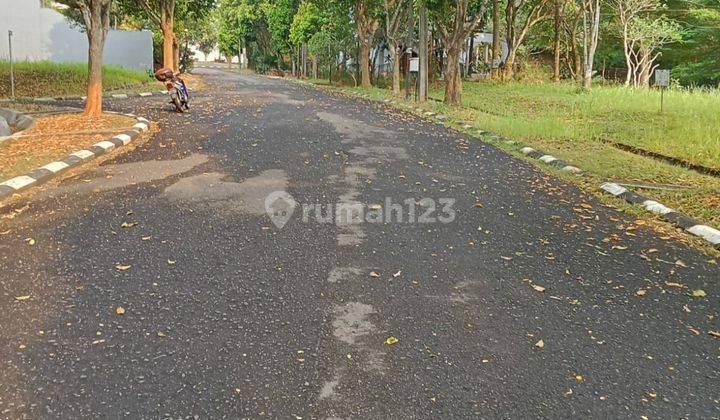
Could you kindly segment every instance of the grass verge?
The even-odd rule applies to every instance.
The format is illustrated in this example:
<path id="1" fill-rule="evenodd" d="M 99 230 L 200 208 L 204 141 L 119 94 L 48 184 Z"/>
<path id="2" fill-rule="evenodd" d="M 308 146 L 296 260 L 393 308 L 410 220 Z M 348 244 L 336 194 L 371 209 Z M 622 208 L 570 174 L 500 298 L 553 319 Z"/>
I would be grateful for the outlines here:
<path id="1" fill-rule="evenodd" d="M 15 97 L 46 97 L 80 95 L 85 95 L 87 73 L 87 65 L 80 63 L 25 62 L 14 63 L 15 87 Z M 103 88 L 107 91 L 130 90 L 141 88 L 157 88 L 151 75 L 115 66 L 103 66 Z M 0 98 L 6 98 L 10 97 L 9 63 L 5 61 L 0 61 Z"/>
<path id="2" fill-rule="evenodd" d="M 645 189 L 639 192 L 716 228 L 720 226 L 720 179 L 615 148 L 599 140 L 602 135 L 612 136 L 618 141 L 712 167 L 720 165 L 720 121 L 715 110 L 720 109 L 720 94 L 711 92 L 667 92 L 666 113 L 659 114 L 659 93 L 625 89 L 616 87 L 598 88 L 588 93 L 581 93 L 571 86 L 553 85 L 527 86 L 514 83 L 506 85 L 478 83 L 466 83 L 462 105 L 451 107 L 437 101 L 417 104 L 393 97 L 392 92 L 380 88 L 336 87 L 331 88 L 377 100 L 392 100 L 397 104 L 416 113 L 431 111 L 448 116 L 447 123 L 461 130 L 458 121 L 463 121 L 479 129 L 512 139 L 564 160 L 588 172 L 590 179 L 583 187 L 597 191 L 597 185 L 604 181 L 676 184 L 687 188 L 670 191 Z M 532 160 L 536 165 L 577 183 L 584 182 L 555 170 L 542 163 Z M 497 146 L 517 155 L 521 154 L 503 142 L 496 142 Z M 439 99 L 443 89 L 432 89 L 431 97 Z M 328 85 L 327 80 L 310 80 L 313 84 Z M 474 129 L 467 134 L 479 136 Z M 656 98 L 655 108 L 649 108 Z"/>

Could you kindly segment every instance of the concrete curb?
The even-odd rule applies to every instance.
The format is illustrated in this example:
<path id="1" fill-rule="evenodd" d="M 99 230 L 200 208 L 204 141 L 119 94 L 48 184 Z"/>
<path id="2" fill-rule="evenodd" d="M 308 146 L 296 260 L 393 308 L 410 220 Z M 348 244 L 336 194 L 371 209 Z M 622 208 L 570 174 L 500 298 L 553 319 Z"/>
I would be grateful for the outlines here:
<path id="1" fill-rule="evenodd" d="M 622 186 L 615 183 L 605 182 L 600 187 L 603 191 L 609 194 L 622 199 L 630 203 L 642 206 L 648 211 L 657 214 L 664 220 L 692 234 L 705 240 L 711 244 L 720 251 L 720 231 L 709 226 L 701 224 L 695 220 L 660 203 L 633 192 Z"/>
<path id="2" fill-rule="evenodd" d="M 120 114 L 133 118 L 138 122 L 129 130 L 119 134 L 107 140 L 101 141 L 86 149 L 74 152 L 65 158 L 48 164 L 32 171 L 27 174 L 10 179 L 0 183 L 0 200 L 4 199 L 29 187 L 34 186 L 51 179 L 59 175 L 69 169 L 77 167 L 90 160 L 130 143 L 142 133 L 148 131 L 150 123 L 147 119 L 130 114 Z"/>
<path id="3" fill-rule="evenodd" d="M 616 197 L 621 198 L 630 203 L 643 206 L 647 211 L 660 215 L 662 219 L 687 232 L 706 241 L 716 249 L 720 250 L 720 231 L 707 225 L 702 224 L 695 220 L 664 205 L 629 190 L 615 183 L 606 182 L 598 186 L 601 190 Z M 467 131 L 477 130 L 476 134 L 481 137 L 489 136 L 494 141 L 501 141 L 512 146 L 524 155 L 573 174 L 584 177 L 586 173 L 581 169 L 571 165 L 551 155 L 546 154 L 512 140 L 497 136 L 489 132 L 478 129 L 461 121 L 453 122 L 459 129 Z M 411 108 L 390 99 L 385 99 L 381 102 L 391 106 L 415 113 L 421 112 L 423 117 L 433 120 L 438 124 L 449 126 L 453 123 L 448 121 L 449 117 L 445 115 L 440 115 L 431 111 L 424 112 L 420 109 Z M 368 94 L 351 94 L 346 95 L 368 100 L 373 100 Z M 310 83 L 303 82 L 304 84 L 315 86 Z"/>
<path id="4" fill-rule="evenodd" d="M 5 99 L 0 100 L 0 104 L 16 102 L 25 103 L 50 104 L 62 101 L 86 101 L 86 96 L 59 96 L 57 97 L 25 98 L 16 98 L 15 100 Z M 105 95 L 103 100 L 112 99 L 125 99 L 141 97 L 161 96 L 169 94 L 166 90 L 160 90 L 156 91 L 152 91 L 135 93 L 125 93 Z"/>

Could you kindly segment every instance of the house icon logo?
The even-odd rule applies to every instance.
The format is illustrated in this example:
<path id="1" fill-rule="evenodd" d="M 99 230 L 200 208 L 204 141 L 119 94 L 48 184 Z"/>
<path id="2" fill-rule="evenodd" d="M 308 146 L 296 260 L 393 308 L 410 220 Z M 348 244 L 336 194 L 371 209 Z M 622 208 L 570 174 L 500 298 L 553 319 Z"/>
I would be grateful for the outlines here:
<path id="1" fill-rule="evenodd" d="M 265 200 L 265 210 L 274 225 L 279 228 L 283 228 L 290 219 L 291 218 L 297 204 L 291 195 L 284 191 L 275 191 L 267 196 Z"/>

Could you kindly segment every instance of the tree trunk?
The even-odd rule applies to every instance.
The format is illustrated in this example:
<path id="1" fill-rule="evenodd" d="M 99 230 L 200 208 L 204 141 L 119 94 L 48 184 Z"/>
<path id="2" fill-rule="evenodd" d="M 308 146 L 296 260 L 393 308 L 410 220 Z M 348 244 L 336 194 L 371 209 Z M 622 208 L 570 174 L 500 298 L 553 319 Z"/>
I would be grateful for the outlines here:
<path id="1" fill-rule="evenodd" d="M 174 33 L 172 28 L 164 25 L 162 29 L 163 37 L 163 68 L 169 68 L 175 70 L 174 65 Z"/>
<path id="2" fill-rule="evenodd" d="M 102 64 L 104 45 L 109 25 L 109 13 L 110 3 L 104 0 L 89 0 L 87 4 L 89 14 L 84 14 L 84 22 L 89 45 L 88 52 L 88 65 L 87 94 L 85 109 L 85 115 L 92 117 L 99 117 L 102 113 Z"/>
<path id="3" fill-rule="evenodd" d="M 499 0 L 493 0 L 493 19 L 492 17 L 493 25 L 492 57 L 491 70 L 491 79 L 497 80 L 499 76 L 499 70 L 501 55 L 502 54 L 500 40 L 500 9 Z"/>
<path id="4" fill-rule="evenodd" d="M 512 79 L 514 75 L 514 63 L 516 55 L 516 48 L 512 47 L 510 50 L 503 66 L 502 81 L 508 81 Z"/>
<path id="5" fill-rule="evenodd" d="M 419 9 L 419 57 L 418 90 L 418 101 L 423 102 L 427 101 L 428 97 L 428 20 L 426 7 L 422 4 Z"/>
<path id="6" fill-rule="evenodd" d="M 312 57 L 312 75 L 313 79 L 317 79 L 318 77 L 318 64 L 317 57 L 318 56 L 314 55 Z"/>
<path id="7" fill-rule="evenodd" d="M 392 90 L 394 95 L 398 96 L 400 93 L 400 60 L 398 52 L 398 48 L 397 43 L 393 40 L 389 40 L 388 43 L 390 57 L 392 64 Z"/>
<path id="8" fill-rule="evenodd" d="M 365 40 L 361 39 L 360 44 L 359 59 L 359 63 L 361 75 L 361 86 L 365 88 L 371 86 L 370 73 L 370 62 L 369 64 L 370 56 L 371 44 Z"/>
<path id="9" fill-rule="evenodd" d="M 462 81 L 460 71 L 460 62 L 459 64 L 460 49 L 456 46 L 448 46 L 447 55 L 447 59 L 445 71 L 445 92 L 444 103 L 454 105 L 460 103 L 462 94 Z"/>
<path id="10" fill-rule="evenodd" d="M 561 11 L 561 0 L 555 0 L 554 9 L 554 51 L 553 74 L 553 82 L 560 82 L 560 75 L 561 35 L 561 24 L 562 20 Z"/>
<path id="11" fill-rule="evenodd" d="M 173 68 L 176 72 L 180 72 L 180 47 L 176 36 L 173 39 Z"/>

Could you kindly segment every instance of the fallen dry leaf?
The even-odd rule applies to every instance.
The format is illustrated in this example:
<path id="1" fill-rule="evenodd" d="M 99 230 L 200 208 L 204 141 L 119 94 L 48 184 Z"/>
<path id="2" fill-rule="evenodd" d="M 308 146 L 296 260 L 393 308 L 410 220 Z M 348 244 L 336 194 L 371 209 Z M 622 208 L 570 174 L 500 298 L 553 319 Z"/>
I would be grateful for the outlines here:
<path id="1" fill-rule="evenodd" d="M 544 292 L 546 289 L 543 287 L 536 284 L 533 284 L 531 285 L 533 289 L 539 292 Z"/>
<path id="2" fill-rule="evenodd" d="M 118 306 L 116 309 L 116 314 L 121 315 L 125 314 L 125 310 L 122 306 Z"/>
<path id="3" fill-rule="evenodd" d="M 692 291 L 692 296 L 695 297 L 704 297 L 706 296 L 706 292 L 703 290 L 699 289 Z"/>
<path id="4" fill-rule="evenodd" d="M 381 276 L 377 273 L 378 272 L 373 271 L 372 270 L 369 274 L 370 277 L 377 278 Z"/>
<path id="5" fill-rule="evenodd" d="M 119 271 L 126 271 L 130 269 L 131 267 L 131 265 L 125 265 L 119 264 L 114 267 Z"/>
<path id="6" fill-rule="evenodd" d="M 26 295 L 22 296 L 18 296 L 14 298 L 17 301 L 26 301 L 30 299 L 32 297 L 29 295 Z"/>
<path id="7" fill-rule="evenodd" d="M 636 295 L 639 296 L 645 296 L 647 293 L 647 291 L 643 289 L 639 289 L 641 290 L 636 291 Z"/>
<path id="8" fill-rule="evenodd" d="M 385 340 L 385 344 L 391 346 L 389 345 L 393 345 L 399 342 L 399 341 L 396 337 L 392 336 L 390 336 Z"/>
<path id="9" fill-rule="evenodd" d="M 25 241 L 28 245 L 32 246 L 36 244 L 36 240 L 30 237 L 28 238 L 26 238 Z"/>
<path id="10" fill-rule="evenodd" d="M 542 348 L 544 348 L 544 344 L 545 345 L 543 340 L 542 339 L 540 340 L 539 341 L 535 343 L 535 347 Z"/>

